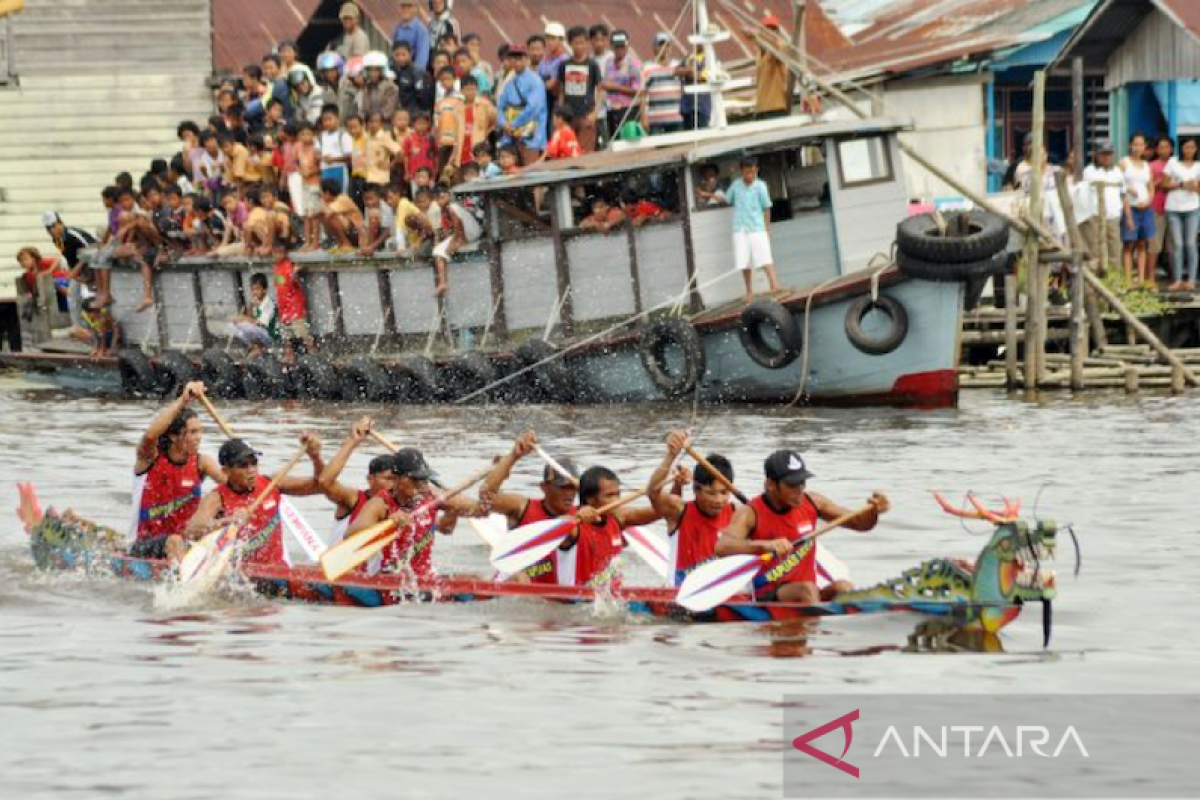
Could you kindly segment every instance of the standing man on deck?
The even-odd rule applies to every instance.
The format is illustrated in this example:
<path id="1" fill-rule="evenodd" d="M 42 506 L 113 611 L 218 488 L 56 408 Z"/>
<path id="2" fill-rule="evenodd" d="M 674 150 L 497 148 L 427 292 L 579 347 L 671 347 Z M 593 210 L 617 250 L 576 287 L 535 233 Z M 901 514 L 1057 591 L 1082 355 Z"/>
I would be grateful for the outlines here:
<path id="1" fill-rule="evenodd" d="M 318 481 L 321 490 L 329 500 L 335 504 L 335 520 L 334 541 L 341 540 L 367 503 L 381 492 L 391 490 L 397 477 L 393 471 L 394 458 L 389 454 L 377 456 L 368 463 L 367 489 L 357 489 L 337 481 L 354 451 L 371 433 L 373 422 L 370 417 L 362 417 L 352 427 L 350 436 L 320 474 Z"/>
<path id="2" fill-rule="evenodd" d="M 776 557 L 754 583 L 755 598 L 760 601 L 815 603 L 822 599 L 816 583 L 816 542 L 804 539 L 816 528 L 818 520 L 831 520 L 848 514 L 849 510 L 820 495 L 806 491 L 807 480 L 814 476 L 808 471 L 801 455 L 794 450 L 778 450 L 767 458 L 764 465 L 766 481 L 763 494 L 738 510 L 716 544 L 716 556 L 772 554 Z M 874 529 L 880 515 L 890 510 L 890 503 L 884 494 L 876 492 L 867 500 L 870 508 L 842 525 L 859 532 Z M 827 598 L 849 588 L 844 582 L 836 581 L 824 589 Z"/>
<path id="3" fill-rule="evenodd" d="M 191 400 L 204 395 L 206 386 L 197 380 L 187 384 L 178 397 L 155 417 L 145 432 L 138 446 L 134 474 L 133 508 L 134 512 L 132 556 L 143 558 L 181 558 L 186 549 L 183 539 L 175 534 L 181 532 L 200 504 L 202 481 L 208 477 L 218 484 L 226 483 L 225 473 L 211 457 L 199 454 L 202 431 L 201 422 L 195 411 L 188 407 Z"/>
<path id="4" fill-rule="evenodd" d="M 669 549 L 668 558 L 668 573 L 673 585 L 679 585 L 689 572 L 713 558 L 720 533 L 733 521 L 734 509 L 730 490 L 704 467 L 697 464 L 694 474 L 693 486 L 694 499 L 686 502 L 678 495 L 664 491 L 654 491 L 668 478 L 679 455 L 687 444 L 687 434 L 682 431 L 672 431 L 667 438 L 667 452 L 648 482 L 650 502 L 655 510 L 668 524 Z M 735 472 L 729 460 L 719 454 L 709 454 L 706 460 L 732 484 Z"/>
<path id="5" fill-rule="evenodd" d="M 753 157 L 745 157 L 740 162 L 741 180 L 734 179 L 725 194 L 728 202 L 733 208 L 733 243 L 736 269 L 741 270 L 745 285 L 744 301 L 748 303 L 753 299 L 753 270 L 762 268 L 768 279 L 770 292 L 777 292 L 780 288 L 774 266 L 769 232 L 772 206 L 770 195 L 765 183 L 758 178 L 758 163 Z"/>
<path id="6" fill-rule="evenodd" d="M 511 493 L 501 494 L 500 488 L 510 475 L 517 462 L 533 451 L 538 439 L 533 431 L 525 431 L 514 443 L 512 450 L 498 461 L 484 484 L 480 496 L 491 497 L 490 506 L 492 510 L 506 516 L 510 530 L 528 524 L 569 516 L 576 512 L 577 478 L 578 471 L 571 459 L 563 458 L 557 461 L 560 471 L 549 465 L 544 467 L 540 488 L 543 497 L 534 499 Z M 516 581 L 558 585 L 557 551 L 514 576 Z"/>
<path id="7" fill-rule="evenodd" d="M 599 586 L 610 583 L 616 574 L 613 560 L 622 550 L 624 545 L 622 533 L 627 527 L 648 524 L 659 519 L 660 515 L 653 507 L 621 508 L 601 516 L 597 510 L 619 499 L 621 482 L 616 474 L 603 466 L 594 466 L 585 471 L 580 478 L 579 493 L 583 505 L 578 510 L 577 516 L 579 523 L 572 531 L 558 553 L 558 581 L 560 585 Z"/>
<path id="8" fill-rule="evenodd" d="M 271 565 L 285 565 L 289 563 L 281 532 L 280 495 L 307 496 L 320 493 L 318 478 L 324 466 L 321 456 L 319 439 L 305 432 L 300 438 L 313 465 L 313 476 L 307 479 L 284 476 L 252 513 L 246 512 L 271 482 L 271 478 L 258 472 L 258 459 L 261 454 L 239 438 L 228 439 L 219 450 L 218 460 L 228 480 L 204 497 L 184 531 L 186 537 L 195 540 L 226 524 L 239 525 L 238 538 L 242 560 L 249 563 Z"/>

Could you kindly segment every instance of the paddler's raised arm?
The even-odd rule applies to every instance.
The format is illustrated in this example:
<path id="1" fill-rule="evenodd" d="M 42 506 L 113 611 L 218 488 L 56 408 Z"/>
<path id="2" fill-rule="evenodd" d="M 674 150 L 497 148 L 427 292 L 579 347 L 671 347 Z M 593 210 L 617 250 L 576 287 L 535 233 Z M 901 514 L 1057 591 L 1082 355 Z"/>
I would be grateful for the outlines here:
<path id="1" fill-rule="evenodd" d="M 686 434 L 681 431 L 672 431 L 668 436 L 666 442 L 667 448 L 663 459 L 650 478 L 647 485 L 648 496 L 655 511 L 672 526 L 677 525 L 684 509 L 684 502 L 682 497 L 665 487 L 676 460 L 686 444 Z"/>
<path id="2" fill-rule="evenodd" d="M 869 531 L 875 527 L 880 516 L 890 510 L 890 502 L 886 496 L 879 492 L 874 492 L 868 500 L 866 505 L 871 507 L 841 525 L 843 527 L 858 531 Z M 845 508 L 823 496 L 810 491 L 806 493 L 812 502 L 822 520 L 830 521 L 851 513 L 852 509 Z"/>
<path id="3" fill-rule="evenodd" d="M 348 537 L 379 523 L 389 518 L 386 502 L 378 496 L 368 501 L 359 514 L 351 524 L 346 535 Z M 403 511 L 398 511 L 391 515 L 392 520 L 402 527 L 410 522 L 410 516 Z"/>
<path id="4" fill-rule="evenodd" d="M 529 430 L 522 433 L 515 441 L 510 451 L 498 460 L 480 488 L 480 497 L 489 497 L 490 508 L 494 511 L 513 518 L 521 514 L 524 510 L 527 500 L 518 495 L 500 493 L 500 489 L 510 476 L 516 464 L 532 451 L 538 440 L 535 431 Z"/>
<path id="5" fill-rule="evenodd" d="M 782 538 L 771 540 L 752 540 L 750 535 L 756 523 L 756 513 L 751 506 L 745 505 L 737 509 L 731 522 L 719 536 L 715 549 L 715 556 L 722 557 L 736 555 L 755 555 L 771 553 L 781 556 L 788 555 L 794 543 Z"/>
<path id="6" fill-rule="evenodd" d="M 187 524 L 182 534 L 187 539 L 196 540 L 201 538 L 213 530 L 217 525 L 217 519 L 222 509 L 222 501 L 219 493 L 215 490 L 210 492 L 201 499 L 194 514 Z"/>
<path id="7" fill-rule="evenodd" d="M 321 490 L 329 500 L 345 510 L 353 509 L 358 500 L 358 492 L 352 487 L 342 483 L 338 479 L 355 450 L 371 433 L 373 422 L 369 416 L 363 416 L 353 425 L 348 439 L 344 442 L 330 462 L 324 468 L 317 479 Z"/>
<path id="8" fill-rule="evenodd" d="M 150 467 L 159 454 L 159 441 L 176 418 L 188 405 L 192 399 L 205 393 L 205 385 L 200 380 L 187 383 L 176 399 L 169 404 L 153 419 L 143 435 L 137 450 L 137 464 L 134 471 L 140 474 Z"/>
<path id="9" fill-rule="evenodd" d="M 309 478 L 304 478 L 285 476 L 280 479 L 277 485 L 279 490 L 283 494 L 293 496 L 307 496 L 322 493 L 319 478 L 325 466 L 321 453 L 321 447 L 319 438 L 311 432 L 304 432 L 300 438 L 300 442 L 305 445 L 307 454 L 313 466 L 313 475 Z"/>

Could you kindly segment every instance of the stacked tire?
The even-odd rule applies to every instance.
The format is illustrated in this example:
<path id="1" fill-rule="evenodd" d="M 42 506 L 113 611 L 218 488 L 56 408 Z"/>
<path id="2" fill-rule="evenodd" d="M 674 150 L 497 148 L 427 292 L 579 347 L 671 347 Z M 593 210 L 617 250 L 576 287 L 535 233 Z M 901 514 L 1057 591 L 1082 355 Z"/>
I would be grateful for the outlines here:
<path id="1" fill-rule="evenodd" d="M 957 216 L 947 215 L 944 231 L 933 214 L 915 215 L 900 222 L 896 231 L 897 266 L 907 277 L 938 282 L 970 282 L 1007 273 L 1011 268 L 1011 255 L 1008 249 L 1009 225 L 1003 217 L 984 211 L 973 211 Z"/>

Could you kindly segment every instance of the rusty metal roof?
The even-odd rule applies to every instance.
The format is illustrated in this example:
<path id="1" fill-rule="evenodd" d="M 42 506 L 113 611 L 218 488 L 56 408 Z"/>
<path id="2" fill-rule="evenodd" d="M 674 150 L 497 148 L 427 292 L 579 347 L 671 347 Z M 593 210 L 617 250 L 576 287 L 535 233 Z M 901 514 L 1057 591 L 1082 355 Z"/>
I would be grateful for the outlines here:
<path id="1" fill-rule="evenodd" d="M 543 31 L 548 21 L 557 21 L 567 26 L 603 23 L 614 29 L 622 28 L 630 34 L 633 53 L 643 58 L 651 52 L 654 34 L 674 28 L 677 45 L 675 57 L 683 56 L 691 23 L 690 14 L 681 19 L 682 0 L 582 0 L 565 8 L 560 0 L 460 0 L 453 9 L 464 33 L 477 33 L 482 37 L 484 54 L 493 64 L 499 45 L 513 41 L 524 41 L 529 36 Z M 281 40 L 298 38 L 316 11 L 322 0 L 212 0 L 214 68 L 217 72 L 235 71 L 271 51 Z M 810 52 L 820 54 L 850 46 L 851 42 L 826 15 L 817 0 L 809 0 L 804 36 Z M 719 58 L 729 61 L 754 57 L 757 47 L 734 16 L 714 1 L 709 8 L 713 21 L 733 34 L 731 40 L 718 46 Z M 399 8 L 395 0 L 358 0 L 366 25 L 373 25 L 388 39 L 399 20 Z M 791 0 L 760 0 L 740 3 L 741 9 L 749 8 L 758 19 L 770 11 L 782 20 L 786 30 L 792 28 Z M 422 19 L 428 20 L 428 13 L 423 3 L 417 6 Z"/>

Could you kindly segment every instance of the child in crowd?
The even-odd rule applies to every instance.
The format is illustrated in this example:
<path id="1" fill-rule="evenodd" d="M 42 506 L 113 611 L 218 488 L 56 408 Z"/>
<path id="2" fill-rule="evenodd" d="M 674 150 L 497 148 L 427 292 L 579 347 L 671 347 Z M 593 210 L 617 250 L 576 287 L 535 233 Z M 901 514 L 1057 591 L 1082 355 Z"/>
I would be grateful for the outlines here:
<path id="1" fill-rule="evenodd" d="M 289 207 L 280 200 L 277 190 L 272 185 L 264 185 L 261 189 L 260 194 L 263 208 L 273 229 L 272 250 L 275 241 L 283 243 L 286 247 L 290 246 L 294 240 L 292 218 Z"/>
<path id="2" fill-rule="evenodd" d="M 264 273 L 255 273 L 251 276 L 250 285 L 251 302 L 245 312 L 235 317 L 232 323 L 234 336 L 248 348 L 248 355 L 256 355 L 273 346 L 279 337 L 278 324 L 278 316 L 275 303 L 270 297 L 268 278 Z"/>
<path id="3" fill-rule="evenodd" d="M 367 124 L 365 178 L 367 184 L 377 186 L 382 196 L 382 188 L 391 182 L 393 161 L 400 155 L 401 147 L 384 127 L 382 114 L 376 112 L 369 115 Z"/>
<path id="4" fill-rule="evenodd" d="M 437 142 L 437 164 L 436 175 L 441 182 L 449 183 L 455 179 L 461 162 L 461 153 L 463 144 L 465 107 L 463 99 L 454 88 L 457 81 L 453 68 L 445 67 L 438 75 L 439 86 L 444 91 L 435 106 Z"/>
<path id="5" fill-rule="evenodd" d="M 407 137 L 411 131 L 410 124 L 410 114 L 407 108 L 400 108 L 392 116 L 390 123 L 390 130 L 391 138 L 401 147 L 391 162 L 391 171 L 389 183 L 406 186 L 409 182 L 406 171 L 406 162 L 404 147 Z"/>
<path id="6" fill-rule="evenodd" d="M 626 220 L 626 214 L 619 208 L 611 205 L 606 197 L 601 194 L 592 199 L 591 213 L 581 221 L 579 227 L 583 230 L 597 232 L 608 232 L 622 225 Z"/>
<path id="7" fill-rule="evenodd" d="M 437 199 L 442 218 L 441 240 L 433 251 L 437 275 L 436 295 L 443 295 L 447 290 L 447 266 L 449 261 L 463 246 L 477 242 L 482 238 L 483 230 L 482 220 L 472 211 L 459 202 L 454 202 L 453 196 L 448 187 L 443 186 L 439 188 Z"/>
<path id="8" fill-rule="evenodd" d="M 310 333 L 307 321 L 307 305 L 304 289 L 297 278 L 300 268 L 289 259 L 285 246 L 277 242 L 273 251 L 276 261 L 273 269 L 280 328 L 284 348 L 281 360 L 286 363 L 294 362 L 296 353 L 295 345 L 298 341 L 306 353 L 314 350 L 314 341 Z"/>
<path id="9" fill-rule="evenodd" d="M 637 193 L 632 190 L 626 190 L 622 196 L 622 208 L 632 227 L 638 228 L 651 221 L 664 221 L 670 219 L 670 212 L 648 199 L 638 197 Z"/>
<path id="10" fill-rule="evenodd" d="M 111 252 L 114 259 L 127 259 L 137 264 L 143 279 L 143 300 L 135 308 L 135 312 L 144 311 L 154 305 L 152 268 L 146 258 L 146 252 L 156 247 L 159 243 L 158 233 L 149 217 L 137 211 L 133 192 L 128 188 L 120 188 L 118 192 L 118 228 L 115 236 L 116 248 Z"/>
<path id="11" fill-rule="evenodd" d="M 400 252 L 412 252 L 419 248 L 423 239 L 422 223 L 428 225 L 419 208 L 405 196 L 399 187 L 389 186 L 386 192 L 387 204 L 393 210 L 393 235 L 391 241 L 391 249 Z M 409 224 L 413 217 L 421 219 L 414 225 Z"/>
<path id="12" fill-rule="evenodd" d="M 117 354 L 116 350 L 119 345 L 119 330 L 112 313 L 112 306 L 102 306 L 95 296 L 84 299 L 81 308 L 81 314 L 84 325 L 89 335 L 89 339 L 92 349 L 89 354 L 89 358 L 100 358 Z"/>
<path id="13" fill-rule="evenodd" d="M 362 117 L 356 113 L 346 117 L 346 131 L 350 138 L 352 144 L 351 163 L 351 181 L 349 194 L 357 202 L 361 202 L 364 188 L 367 182 L 367 151 L 368 139 L 366 129 Z"/>
<path id="14" fill-rule="evenodd" d="M 413 257 L 424 258 L 430 256 L 440 225 L 440 218 L 437 214 L 438 207 L 434 201 L 434 191 L 429 188 L 421 188 L 416 193 L 414 203 L 419 212 L 404 221 L 414 243 L 410 250 Z"/>
<path id="15" fill-rule="evenodd" d="M 572 125 L 574 117 L 571 111 L 568 107 L 560 105 L 555 107 L 553 115 L 553 134 L 540 160 L 550 160 L 572 158 L 580 155 L 581 151 L 579 143 Z"/>
<path id="16" fill-rule="evenodd" d="M 249 170 L 250 152 L 247 147 L 239 143 L 231 133 L 223 133 L 218 138 L 221 151 L 220 160 L 220 167 L 226 183 L 240 192 L 244 190 L 250 180 Z"/>
<path id="17" fill-rule="evenodd" d="M 696 187 L 697 203 L 700 207 L 711 207 L 726 206 L 728 202 L 719 184 L 719 171 L 715 165 L 705 165 L 700 172 L 700 179 Z"/>
<path id="18" fill-rule="evenodd" d="M 323 203 L 322 220 L 326 234 L 336 245 L 330 250 L 330 254 L 344 254 L 352 252 L 364 229 L 363 217 L 357 206 L 345 192 L 339 192 L 338 181 L 331 179 L 324 179 L 321 184 L 321 191 Z"/>
<path id="19" fill-rule="evenodd" d="M 385 204 L 381 202 L 380 192 L 377 187 L 368 185 L 364 192 L 365 220 L 359 251 L 361 255 L 369 257 L 385 246 L 390 234 L 389 225 L 390 220 L 385 219 L 384 208 Z"/>
<path id="20" fill-rule="evenodd" d="M 503 173 L 499 165 L 493 161 L 491 145 L 486 142 L 482 142 L 474 146 L 473 151 L 473 159 L 478 168 L 483 179 L 487 180 L 501 177 Z"/>
<path id="21" fill-rule="evenodd" d="M 322 206 L 320 157 L 315 144 L 315 131 L 309 123 L 301 123 L 299 127 L 299 141 L 295 150 L 300 181 L 299 203 L 293 196 L 293 202 L 299 215 L 304 219 L 304 245 L 300 251 L 313 251 L 319 248 L 319 242 Z"/>
<path id="22" fill-rule="evenodd" d="M 509 144 L 505 144 L 498 149 L 497 160 L 502 175 L 512 175 L 520 171 L 519 162 L 519 156 L 517 148 L 513 145 Z"/>
<path id="23" fill-rule="evenodd" d="M 422 169 L 427 169 L 432 177 L 436 164 L 433 139 L 430 135 L 431 120 L 428 113 L 419 112 L 413 122 L 413 128 L 405 138 L 402 145 L 406 169 L 406 180 L 411 182 L 415 198 L 415 191 L 419 187 L 417 183 L 417 173 Z"/>
<path id="24" fill-rule="evenodd" d="M 341 128 L 338 106 L 332 102 L 322 106 L 320 118 L 321 130 L 319 141 L 319 148 L 321 163 L 321 181 L 332 180 L 337 182 L 337 190 L 339 194 L 348 192 L 350 187 L 350 171 L 353 155 L 353 141 L 350 135 Z"/>
<path id="25" fill-rule="evenodd" d="M 218 195 L 222 187 L 223 175 L 221 165 L 221 153 L 219 149 L 217 134 L 207 130 L 200 135 L 200 143 L 203 150 L 196 165 L 197 179 L 202 189 L 214 197 Z"/>

